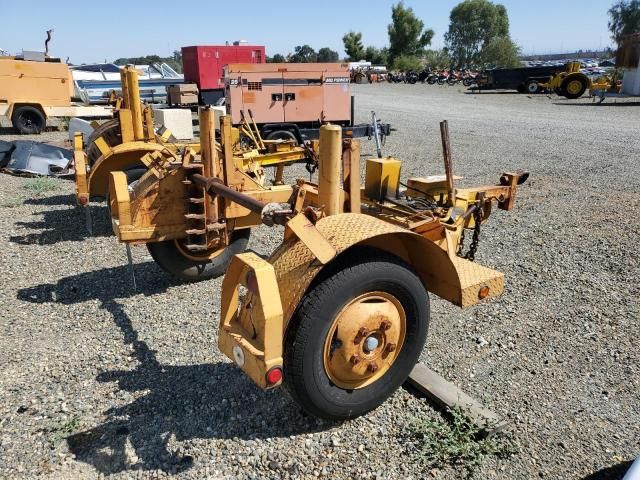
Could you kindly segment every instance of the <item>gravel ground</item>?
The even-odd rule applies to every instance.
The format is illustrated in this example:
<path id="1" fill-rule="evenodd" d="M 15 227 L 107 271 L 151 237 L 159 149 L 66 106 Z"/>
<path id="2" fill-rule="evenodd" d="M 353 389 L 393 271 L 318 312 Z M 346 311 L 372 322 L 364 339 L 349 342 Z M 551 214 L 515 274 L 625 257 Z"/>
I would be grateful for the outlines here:
<path id="1" fill-rule="evenodd" d="M 461 478 L 465 470 L 450 466 L 435 469 L 424 466 L 407 435 L 416 419 L 437 420 L 441 416 L 426 401 L 402 389 L 376 411 L 350 422 L 335 425 L 308 417 L 280 391 L 261 392 L 215 349 L 221 279 L 191 285 L 177 283 L 157 268 L 142 246 L 133 249 L 139 291 L 133 292 L 124 247 L 106 233 L 104 205 L 92 206 L 95 237 L 86 235 L 84 215 L 73 205 L 72 182 L 56 179 L 52 190 L 35 197 L 27 189 L 30 179 L 0 176 L 0 275 L 0 478 L 82 478 L 112 475 L 116 478 L 146 478 L 176 474 L 184 478 Z M 636 337 L 639 317 L 640 147 L 640 105 L 628 102 L 592 105 L 589 100 L 565 101 L 555 97 L 486 93 L 470 96 L 456 87 L 385 85 L 355 86 L 358 115 L 364 122 L 372 109 L 397 128 L 384 149 L 403 160 L 403 177 L 442 172 L 438 121 L 449 119 L 455 173 L 466 176 L 462 184 L 494 183 L 503 170 L 527 168 L 532 179 L 520 189 L 514 212 L 497 211 L 483 232 L 477 261 L 506 273 L 508 287 L 500 299 L 463 311 L 433 297 L 430 336 L 422 360 L 507 419 L 520 452 L 507 458 L 489 456 L 472 472 L 472 478 L 617 478 L 629 461 L 640 453 L 640 351 Z M 278 243 L 280 231 L 260 228 L 252 235 L 251 248 L 266 254 Z M 61 139 L 67 133 L 50 131 L 39 139 Z M 370 156 L 375 148 L 367 141 L 362 151 Z M 11 138 L 3 127 L 0 138 Z"/>

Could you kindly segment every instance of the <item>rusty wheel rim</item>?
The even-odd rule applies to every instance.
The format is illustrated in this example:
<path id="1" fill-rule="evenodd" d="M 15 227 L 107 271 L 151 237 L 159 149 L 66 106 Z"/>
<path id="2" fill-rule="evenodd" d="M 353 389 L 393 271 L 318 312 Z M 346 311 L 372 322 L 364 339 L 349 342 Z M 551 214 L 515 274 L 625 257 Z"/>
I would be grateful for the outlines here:
<path id="1" fill-rule="evenodd" d="M 402 349 L 406 333 L 406 317 L 403 307 L 396 297 L 386 292 L 375 291 L 363 294 L 350 301 L 338 314 L 332 323 L 325 341 L 323 357 L 325 372 L 336 386 L 346 389 L 356 389 L 368 386 L 384 376 L 392 366 Z"/>

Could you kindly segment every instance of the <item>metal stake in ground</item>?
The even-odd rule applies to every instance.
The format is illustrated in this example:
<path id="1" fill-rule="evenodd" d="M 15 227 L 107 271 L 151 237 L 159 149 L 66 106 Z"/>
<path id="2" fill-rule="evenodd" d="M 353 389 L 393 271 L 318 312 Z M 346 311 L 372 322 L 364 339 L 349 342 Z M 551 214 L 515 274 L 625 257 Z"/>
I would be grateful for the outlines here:
<path id="1" fill-rule="evenodd" d="M 455 202 L 455 190 L 453 180 L 452 165 L 450 141 L 449 137 L 448 124 L 447 120 L 440 122 L 441 137 L 442 141 L 444 162 L 448 194 L 448 202 L 450 206 L 454 206 Z"/>
<path id="2" fill-rule="evenodd" d="M 134 291 L 137 291 L 137 285 L 135 276 L 135 272 L 130 245 L 129 243 L 125 243 L 126 251 L 128 262 L 129 267 L 132 279 Z"/>

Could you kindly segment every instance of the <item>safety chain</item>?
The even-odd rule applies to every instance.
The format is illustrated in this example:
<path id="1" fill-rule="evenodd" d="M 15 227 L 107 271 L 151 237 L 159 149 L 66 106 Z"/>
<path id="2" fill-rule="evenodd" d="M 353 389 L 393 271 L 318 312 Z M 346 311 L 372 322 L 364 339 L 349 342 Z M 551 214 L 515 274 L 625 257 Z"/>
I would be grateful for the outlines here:
<path id="1" fill-rule="evenodd" d="M 473 214 L 475 223 L 474 228 L 472 239 L 468 252 L 465 254 L 463 253 L 464 241 L 464 227 L 461 233 L 459 246 L 458 248 L 457 255 L 470 261 L 474 261 L 477 250 L 479 243 L 480 231 L 481 227 L 482 215 L 482 209 L 479 207 L 477 207 Z"/>

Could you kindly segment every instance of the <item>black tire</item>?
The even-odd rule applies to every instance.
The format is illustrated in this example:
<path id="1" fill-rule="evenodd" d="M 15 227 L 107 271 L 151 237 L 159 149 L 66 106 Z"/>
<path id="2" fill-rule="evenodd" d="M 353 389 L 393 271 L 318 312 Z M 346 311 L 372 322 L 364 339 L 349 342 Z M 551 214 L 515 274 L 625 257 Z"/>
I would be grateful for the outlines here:
<path id="1" fill-rule="evenodd" d="M 289 325 L 285 338 L 284 377 L 285 385 L 294 400 L 310 414 L 330 420 L 343 420 L 359 416 L 379 406 L 404 382 L 417 361 L 426 341 L 429 319 L 429 301 L 427 293 L 419 278 L 410 267 L 401 260 L 380 250 L 366 248 L 354 251 L 347 257 L 338 258 L 312 285 L 303 298 Z M 394 362 L 386 373 L 376 381 L 361 388 L 348 390 L 335 385 L 330 379 L 324 367 L 324 344 L 337 314 L 353 299 L 364 293 L 374 291 L 384 291 L 394 296 L 401 303 L 406 315 L 406 333 L 404 343 Z"/>
<path id="2" fill-rule="evenodd" d="M 298 141 L 292 131 L 286 130 L 277 130 L 268 134 L 265 138 L 265 140 L 293 140 L 295 143 L 295 145 L 298 145 Z"/>
<path id="3" fill-rule="evenodd" d="M 87 161 L 90 168 L 92 167 L 102 154 L 97 146 L 95 142 L 99 137 L 103 137 L 108 146 L 112 148 L 122 143 L 119 120 L 118 118 L 114 118 L 103 123 L 95 129 L 86 141 L 87 149 L 86 148 L 87 157 Z"/>
<path id="4" fill-rule="evenodd" d="M 438 78 L 437 81 L 438 85 L 444 85 L 446 83 L 447 79 L 440 77 L 442 78 Z"/>
<path id="5" fill-rule="evenodd" d="M 570 76 L 565 79 L 562 83 L 560 88 L 562 97 L 563 95 L 568 99 L 576 99 L 582 96 L 585 92 L 588 86 L 588 83 L 585 77 L 579 76 Z M 579 90 L 574 92 L 570 93 L 569 88 L 570 84 L 575 82 L 579 82 L 580 84 Z"/>
<path id="6" fill-rule="evenodd" d="M 467 87 L 469 87 L 474 83 L 473 79 L 469 78 L 464 78 L 463 81 L 463 85 Z"/>
<path id="7" fill-rule="evenodd" d="M 556 93 L 556 95 L 561 96 L 562 96 L 562 89 L 558 87 L 557 87 L 555 88 L 554 89 L 554 93 Z"/>
<path id="8" fill-rule="evenodd" d="M 435 76 L 434 77 L 430 77 L 427 79 L 427 83 L 430 85 L 434 85 L 436 83 L 437 79 Z"/>
<path id="9" fill-rule="evenodd" d="M 525 88 L 527 93 L 530 94 L 536 94 L 540 92 L 541 90 L 539 85 L 537 81 L 534 80 L 530 80 L 526 82 Z"/>
<path id="10" fill-rule="evenodd" d="M 155 262 L 164 270 L 175 277 L 184 281 L 191 282 L 206 280 L 220 276 L 224 273 L 232 257 L 237 254 L 244 252 L 249 241 L 250 229 L 235 230 L 231 235 L 231 242 L 224 250 L 212 259 L 198 261 L 185 257 L 178 248 L 174 240 L 159 242 L 148 243 L 147 248 Z"/>
<path id="11" fill-rule="evenodd" d="M 11 119 L 13 127 L 21 134 L 40 134 L 45 129 L 46 121 L 44 114 L 37 108 L 30 106 L 20 106 L 15 109 L 12 115 Z"/>

